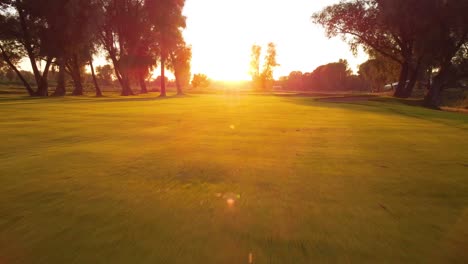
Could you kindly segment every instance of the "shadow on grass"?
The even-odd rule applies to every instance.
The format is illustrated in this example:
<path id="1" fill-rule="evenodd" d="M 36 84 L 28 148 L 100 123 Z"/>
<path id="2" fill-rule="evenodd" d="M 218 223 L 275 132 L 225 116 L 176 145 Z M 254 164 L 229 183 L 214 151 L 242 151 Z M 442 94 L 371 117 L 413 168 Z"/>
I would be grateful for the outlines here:
<path id="1" fill-rule="evenodd" d="M 367 94 L 363 93 L 359 94 L 345 93 L 336 93 L 316 92 L 304 92 L 290 93 L 286 92 L 284 93 L 277 93 L 273 94 L 274 96 L 281 97 L 288 97 L 292 98 L 296 97 L 301 98 L 305 97 L 311 98 L 309 97 L 316 98 L 345 98 L 364 97 L 371 97 L 369 98 L 379 97 L 376 95 Z"/>
<path id="2" fill-rule="evenodd" d="M 47 97 L 33 97 L 24 95 L 22 96 L 10 96 L 0 97 L 0 103 L 4 103 L 25 104 L 36 102 L 51 102 L 49 103 L 58 102 L 88 103 L 90 102 L 97 103 L 127 102 L 135 102 L 158 101 L 174 99 L 190 98 L 196 96 L 184 94 L 180 95 L 172 95 L 164 97 L 156 96 L 149 94 L 139 94 L 141 95 L 127 96 L 128 97 L 113 95 L 105 95 L 100 97 L 92 96 L 75 96 L 69 95 L 61 97 L 55 97 L 51 96 Z"/>
<path id="3" fill-rule="evenodd" d="M 371 100 L 374 101 L 386 103 L 398 103 L 404 105 L 410 106 L 419 107 L 423 108 L 424 101 L 423 99 L 405 99 L 389 97 L 378 97 L 378 96 Z M 425 108 L 424 109 L 430 110 L 431 109 Z"/>
<path id="4" fill-rule="evenodd" d="M 122 97 L 108 97 L 94 98 L 93 101 L 96 102 L 104 102 L 102 103 L 109 102 L 137 102 L 154 101 L 158 101 L 175 99 L 188 98 L 194 97 L 193 95 L 189 95 L 185 94 L 181 95 L 173 95 L 162 97 L 161 96 L 149 97 L 147 93 L 146 95 L 141 95 Z M 144 97 L 137 97 L 139 96 L 146 96 Z M 102 98 L 104 100 L 99 100 Z"/>
<path id="5" fill-rule="evenodd" d="M 428 121 L 464 130 L 468 130 L 468 115 L 460 113 L 448 112 L 425 108 L 422 105 L 422 100 L 416 99 L 401 99 L 388 97 L 370 96 L 362 96 L 332 97 L 332 99 L 349 99 L 347 100 L 330 100 L 330 97 L 326 98 L 327 100 L 323 100 L 324 98 L 315 98 L 301 96 L 295 97 L 285 97 L 284 100 L 290 103 L 314 107 L 321 107 L 345 110 L 349 110 L 353 112 L 352 114 L 356 114 L 356 112 L 377 113 L 385 116 L 396 115 Z M 363 97 L 363 101 L 358 99 Z M 355 100 L 351 98 L 358 98 Z"/>

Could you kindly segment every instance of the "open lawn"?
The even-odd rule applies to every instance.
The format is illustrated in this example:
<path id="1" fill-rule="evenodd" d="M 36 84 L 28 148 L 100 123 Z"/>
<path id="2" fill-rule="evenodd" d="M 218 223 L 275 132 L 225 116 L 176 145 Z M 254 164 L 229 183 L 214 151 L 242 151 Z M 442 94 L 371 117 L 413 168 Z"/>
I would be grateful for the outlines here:
<path id="1" fill-rule="evenodd" d="M 0 263 L 288 263 L 468 263 L 468 115 L 429 110 L 392 100 L 336 102 L 316 101 L 313 97 L 245 95 L 199 95 L 161 100 L 148 97 L 116 98 L 72 98 L 30 99 L 11 97 L 0 98 Z"/>

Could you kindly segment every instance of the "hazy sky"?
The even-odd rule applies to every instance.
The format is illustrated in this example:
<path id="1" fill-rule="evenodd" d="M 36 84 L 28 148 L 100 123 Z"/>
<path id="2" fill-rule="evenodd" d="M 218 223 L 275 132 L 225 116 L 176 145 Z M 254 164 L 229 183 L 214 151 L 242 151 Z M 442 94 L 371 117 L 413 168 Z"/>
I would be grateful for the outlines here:
<path id="1" fill-rule="evenodd" d="M 278 61 L 281 65 L 275 72 L 276 77 L 287 75 L 294 70 L 299 70 L 305 72 L 313 71 L 317 66 L 344 58 L 348 60 L 353 69 L 368 58 L 363 54 L 354 57 L 345 43 L 339 39 L 327 39 L 322 28 L 311 23 L 311 15 L 326 6 L 340 1 L 338 0 L 186 0 L 186 5 L 184 12 L 188 19 L 185 34 L 186 39 L 193 47 L 192 73 L 206 73 L 210 78 L 229 80 L 248 79 L 251 46 L 255 43 L 265 47 L 269 41 L 277 43 Z"/>

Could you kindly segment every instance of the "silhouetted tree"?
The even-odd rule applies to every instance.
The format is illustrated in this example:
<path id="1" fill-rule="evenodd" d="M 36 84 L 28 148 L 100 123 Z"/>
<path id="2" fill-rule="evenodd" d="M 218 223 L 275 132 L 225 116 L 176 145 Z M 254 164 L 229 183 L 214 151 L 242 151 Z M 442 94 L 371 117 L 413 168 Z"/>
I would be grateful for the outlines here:
<path id="1" fill-rule="evenodd" d="M 261 75 L 262 88 L 265 90 L 269 88 L 268 87 L 269 83 L 273 81 L 273 72 L 275 67 L 280 66 L 277 62 L 277 55 L 276 46 L 274 43 L 270 42 L 268 45 L 267 52 L 265 56 L 264 63 Z"/>
<path id="2" fill-rule="evenodd" d="M 45 19 L 45 14 L 50 11 L 41 1 L 29 0 L 2 0 L 0 3 L 1 12 L 0 13 L 0 50 L 5 61 L 17 75 L 24 85 L 30 95 L 41 96 L 48 96 L 48 82 L 47 78 L 53 57 L 46 52 L 51 50 L 47 45 L 51 43 L 46 41 L 46 36 L 54 29 L 50 26 L 46 26 L 50 22 Z M 35 91 L 18 69 L 17 64 L 22 57 L 27 57 L 30 63 L 35 79 L 36 89 Z M 43 59 L 45 63 L 41 70 L 38 65 Z"/>
<path id="3" fill-rule="evenodd" d="M 468 24 L 466 15 L 468 2 L 464 0 L 353 0 L 351 1 L 343 1 L 338 4 L 327 7 L 322 11 L 313 15 L 314 21 L 324 26 L 329 37 L 340 35 L 348 42 L 354 51 L 360 46 L 369 51 L 375 51 L 401 65 L 399 79 L 399 83 L 395 92 L 396 97 L 409 97 L 417 80 L 433 69 L 438 69 L 438 74 L 435 76 L 426 99 L 426 105 L 436 106 L 440 97 L 440 92 L 451 71 L 453 59 L 466 41 Z"/>
<path id="4" fill-rule="evenodd" d="M 116 77 L 122 88 L 121 95 L 126 96 L 134 94 L 131 88 L 131 77 L 136 55 L 135 54 L 138 49 L 137 45 L 143 36 L 148 33 L 147 27 L 151 26 L 144 20 L 148 18 L 147 10 L 142 0 L 101 0 L 103 11 L 104 21 L 100 31 L 100 37 L 102 44 L 113 64 Z"/>
<path id="5" fill-rule="evenodd" d="M 432 72 L 434 68 L 437 72 L 430 84 L 428 92 L 425 98 L 425 106 L 433 108 L 438 108 L 441 102 L 441 93 L 452 81 L 460 76 L 458 70 L 463 63 L 467 58 L 466 48 L 468 44 L 468 16 L 466 15 L 468 11 L 468 1 L 462 0 L 428 0 L 424 4 L 424 17 L 420 17 L 420 19 L 431 25 L 431 29 L 425 33 L 420 49 L 423 51 L 425 61 L 429 66 L 429 72 Z"/>
<path id="6" fill-rule="evenodd" d="M 257 46 L 256 44 L 252 46 L 251 51 L 250 72 L 250 73 L 252 80 L 253 86 L 256 88 L 260 86 L 261 86 L 260 76 L 261 74 L 260 69 L 260 65 L 261 53 L 262 49 L 258 44 Z"/>
<path id="7" fill-rule="evenodd" d="M 421 65 L 421 58 L 415 54 L 416 41 L 421 33 L 428 29 L 426 24 L 424 26 L 414 15 L 421 11 L 420 6 L 425 0 L 353 0 L 351 1 L 343 1 L 337 4 L 326 7 L 324 10 L 313 15 L 314 22 L 322 25 L 325 29 L 328 37 L 341 36 L 349 43 L 352 50 L 356 51 L 358 47 L 362 47 L 367 50 L 373 50 L 393 60 L 401 65 L 399 83 L 395 93 L 396 97 L 410 97 Z"/>
<path id="8" fill-rule="evenodd" d="M 183 94 L 183 87 L 188 86 L 190 82 L 191 72 L 191 66 L 192 50 L 191 46 L 187 46 L 187 44 L 182 40 L 180 40 L 175 49 L 173 49 L 169 56 L 168 68 L 172 70 L 174 73 L 177 91 L 179 95 Z"/>
<path id="9" fill-rule="evenodd" d="M 93 82 L 95 89 L 96 96 L 99 97 L 103 96 L 102 91 L 99 85 L 96 74 L 93 62 L 93 58 L 91 54 L 89 56 L 89 64 L 91 72 Z"/>
<path id="10" fill-rule="evenodd" d="M 157 49 L 159 55 L 161 74 L 161 89 L 160 96 L 165 98 L 166 92 L 165 73 L 168 57 L 172 50 L 176 49 L 177 44 L 181 36 L 181 29 L 185 28 L 186 24 L 186 18 L 181 14 L 186 0 L 146 0 L 145 5 L 148 12 L 148 23 L 154 26 L 156 39 Z"/>
<path id="11" fill-rule="evenodd" d="M 98 80 L 99 78 L 103 84 L 108 85 L 112 84 L 114 76 L 114 70 L 111 65 L 107 64 L 106 65 L 100 66 L 99 66 L 96 68 Z"/>
<path id="12" fill-rule="evenodd" d="M 206 88 L 210 86 L 210 81 L 206 75 L 204 74 L 195 74 L 193 77 L 192 82 L 192 86 L 194 89 L 201 88 Z"/>
<path id="13" fill-rule="evenodd" d="M 385 84 L 392 83 L 398 80 L 399 75 L 400 65 L 389 59 L 380 55 L 376 55 L 376 57 L 370 59 L 359 66 L 359 74 L 368 84 L 371 88 L 371 90 L 378 92 L 381 91 Z"/>
<path id="14" fill-rule="evenodd" d="M 287 78 L 286 87 L 289 90 L 303 90 L 304 88 L 304 86 L 303 73 L 299 71 L 292 71 Z"/>
<path id="15" fill-rule="evenodd" d="M 337 91 L 346 89 L 346 83 L 347 77 L 351 75 L 351 71 L 349 69 L 347 61 L 340 59 L 340 62 L 331 63 L 324 65 L 320 66 L 314 70 L 313 75 L 313 79 L 315 83 L 315 87 L 321 90 L 333 90 Z"/>

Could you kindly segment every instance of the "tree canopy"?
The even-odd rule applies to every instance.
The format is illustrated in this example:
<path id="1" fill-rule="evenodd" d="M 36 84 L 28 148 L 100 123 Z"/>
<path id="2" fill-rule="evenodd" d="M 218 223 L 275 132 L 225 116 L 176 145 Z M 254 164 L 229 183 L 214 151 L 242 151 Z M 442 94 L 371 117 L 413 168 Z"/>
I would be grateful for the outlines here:
<path id="1" fill-rule="evenodd" d="M 180 72 L 182 67 L 171 67 L 175 64 L 166 65 L 169 56 L 182 57 L 180 43 L 184 43 L 181 31 L 185 26 L 185 18 L 181 12 L 186 1 L 180 0 L 48 0 L 43 1 L 31 0 L 0 0 L 0 48 L 2 60 L 12 69 L 23 83 L 29 94 L 33 96 L 46 96 L 50 95 L 48 79 L 51 67 L 58 67 L 57 85 L 52 94 L 58 96 L 65 96 L 65 74 L 71 79 L 74 87 L 72 95 L 83 95 L 83 76 L 86 66 L 90 67 L 95 81 L 96 95 L 100 93 L 93 67 L 93 54 L 104 51 L 111 62 L 115 77 L 120 85 L 122 95 L 131 95 L 135 93 L 131 86 L 135 83 L 139 84 L 141 93 L 147 92 L 146 81 L 159 62 L 163 77 L 165 68 Z M 32 84 L 23 75 L 18 67 L 20 60 L 27 57 L 36 81 Z M 162 78 L 161 95 L 165 95 L 165 78 Z M 185 65 L 192 57 L 185 54 Z"/>
<path id="2" fill-rule="evenodd" d="M 415 84 L 423 74 L 433 69 L 438 70 L 438 74 L 434 78 L 433 84 L 430 88 L 427 99 L 428 104 L 436 106 L 440 92 L 446 82 L 454 57 L 468 40 L 467 34 L 468 26 L 466 12 L 468 12 L 468 2 L 464 0 L 348 0 L 327 7 L 312 16 L 314 22 L 323 26 L 328 37 L 340 36 L 350 44 L 351 50 L 355 51 L 360 47 L 370 53 L 376 53 L 391 60 L 400 65 L 399 83 L 394 95 L 398 97 L 407 97 L 411 96 Z"/>

